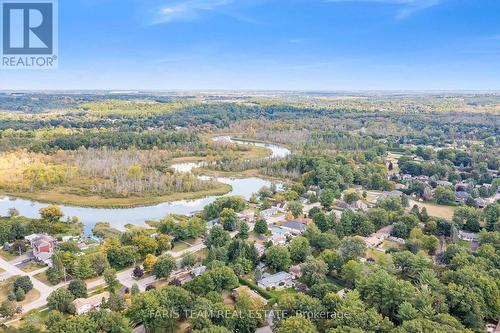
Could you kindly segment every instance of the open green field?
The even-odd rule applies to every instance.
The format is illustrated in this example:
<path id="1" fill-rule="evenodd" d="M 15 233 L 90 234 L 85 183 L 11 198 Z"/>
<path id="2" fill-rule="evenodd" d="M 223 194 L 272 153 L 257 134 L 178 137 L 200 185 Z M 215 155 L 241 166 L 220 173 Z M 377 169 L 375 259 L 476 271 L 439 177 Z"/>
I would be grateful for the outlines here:
<path id="1" fill-rule="evenodd" d="M 418 202 L 413 200 L 410 200 L 410 209 L 416 204 L 420 209 L 424 207 L 425 207 L 429 216 L 431 216 L 451 220 L 456 207 L 439 205 L 431 203 Z"/>

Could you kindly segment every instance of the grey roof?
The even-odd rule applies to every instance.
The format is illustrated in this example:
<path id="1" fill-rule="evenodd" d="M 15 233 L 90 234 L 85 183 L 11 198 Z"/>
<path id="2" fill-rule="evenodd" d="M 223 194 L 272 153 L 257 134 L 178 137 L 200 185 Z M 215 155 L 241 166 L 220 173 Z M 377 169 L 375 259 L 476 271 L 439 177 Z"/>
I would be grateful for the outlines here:
<path id="1" fill-rule="evenodd" d="M 377 202 L 380 200 L 387 199 L 385 198 L 392 197 L 401 197 L 403 194 L 403 192 L 396 190 L 392 190 L 394 191 L 384 191 L 377 196 L 372 202 Z"/>
<path id="2" fill-rule="evenodd" d="M 301 231 L 301 232 L 306 230 L 307 229 L 307 225 L 301 223 L 293 222 L 284 222 L 283 225 L 283 227 L 296 230 Z"/>
<path id="3" fill-rule="evenodd" d="M 52 254 L 53 253 L 42 252 L 41 253 L 35 254 L 35 257 L 38 259 L 36 260 L 45 261 L 51 258 Z"/>
<path id="4" fill-rule="evenodd" d="M 460 229 L 459 233 L 459 237 L 464 238 L 472 239 L 475 240 L 479 239 L 479 236 L 475 233 L 468 232 L 462 231 Z"/>
<path id="5" fill-rule="evenodd" d="M 267 286 L 268 285 L 279 284 L 280 282 L 293 279 L 292 275 L 286 272 L 281 271 L 272 275 L 268 273 L 264 273 L 262 279 L 258 281 L 259 284 Z"/>

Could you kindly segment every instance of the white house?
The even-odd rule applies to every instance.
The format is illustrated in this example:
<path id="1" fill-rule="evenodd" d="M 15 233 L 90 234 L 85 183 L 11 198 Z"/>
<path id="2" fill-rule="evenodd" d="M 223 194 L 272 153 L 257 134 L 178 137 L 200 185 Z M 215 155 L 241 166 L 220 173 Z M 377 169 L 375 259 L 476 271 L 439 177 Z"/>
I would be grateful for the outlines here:
<path id="1" fill-rule="evenodd" d="M 473 241 L 476 242 L 479 240 L 479 236 L 477 234 L 468 232 L 463 232 L 465 231 L 460 230 L 458 234 L 458 237 L 459 239 L 471 242 Z"/>
<path id="2" fill-rule="evenodd" d="M 240 220 L 244 220 L 248 223 L 253 223 L 255 220 L 255 212 L 252 210 L 244 210 L 244 211 L 237 213 L 238 218 L 242 219 Z"/>
<path id="3" fill-rule="evenodd" d="M 271 208 L 264 210 L 260 212 L 260 216 L 263 218 L 267 218 L 272 216 L 278 213 L 279 211 L 280 210 L 276 207 L 271 207 Z"/>
<path id="4" fill-rule="evenodd" d="M 100 294 L 95 295 L 88 298 L 78 298 L 74 300 L 72 302 L 75 307 L 76 311 L 76 314 L 80 315 L 85 314 L 95 309 L 99 308 L 104 299 L 106 302 L 109 298 L 110 293 L 106 291 Z"/>

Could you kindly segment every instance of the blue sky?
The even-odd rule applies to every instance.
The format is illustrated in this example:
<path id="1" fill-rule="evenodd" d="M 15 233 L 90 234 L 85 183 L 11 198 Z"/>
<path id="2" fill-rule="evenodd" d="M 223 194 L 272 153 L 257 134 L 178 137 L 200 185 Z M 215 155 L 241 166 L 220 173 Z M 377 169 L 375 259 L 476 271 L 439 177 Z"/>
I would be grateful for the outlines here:
<path id="1" fill-rule="evenodd" d="M 236 89 L 359 90 L 426 90 L 455 89 L 500 90 L 500 1 L 494 0 L 178 0 L 59 0 L 59 69 L 51 71 L 0 71 L 0 89 Z"/>

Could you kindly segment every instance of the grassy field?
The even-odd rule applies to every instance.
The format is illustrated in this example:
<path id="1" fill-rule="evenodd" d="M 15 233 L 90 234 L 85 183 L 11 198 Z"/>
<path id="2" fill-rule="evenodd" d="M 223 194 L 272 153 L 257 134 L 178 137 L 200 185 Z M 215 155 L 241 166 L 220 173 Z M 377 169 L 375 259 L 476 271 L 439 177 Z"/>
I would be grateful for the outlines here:
<path id="1" fill-rule="evenodd" d="M 457 208 L 455 207 L 439 205 L 431 203 L 426 203 L 410 200 L 410 209 L 416 204 L 420 209 L 424 207 L 425 207 L 429 216 L 431 216 L 451 220 L 453 216 L 454 210 Z"/>
<path id="2" fill-rule="evenodd" d="M 431 216 L 451 220 L 453 216 L 454 211 L 456 207 L 440 205 L 432 203 L 415 201 L 410 199 L 409 202 L 409 206 L 407 209 L 408 211 L 416 204 L 420 209 L 425 207 L 429 216 Z M 367 191 L 367 201 L 369 202 L 374 199 L 377 195 L 381 193 L 381 191 Z"/>
<path id="3" fill-rule="evenodd" d="M 175 193 L 162 196 L 149 196 L 139 197 L 117 198 L 107 198 L 99 196 L 85 196 L 72 194 L 62 193 L 56 190 L 49 191 L 29 192 L 6 192 L 0 193 L 4 195 L 43 202 L 64 205 L 70 205 L 82 207 L 107 208 L 123 208 L 154 205 L 159 203 L 183 200 L 196 199 L 214 195 L 222 195 L 231 191 L 231 186 L 226 184 L 221 184 L 215 188 L 204 191 Z"/>

